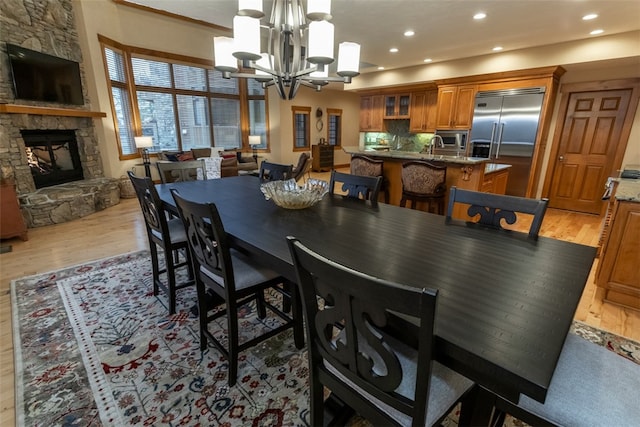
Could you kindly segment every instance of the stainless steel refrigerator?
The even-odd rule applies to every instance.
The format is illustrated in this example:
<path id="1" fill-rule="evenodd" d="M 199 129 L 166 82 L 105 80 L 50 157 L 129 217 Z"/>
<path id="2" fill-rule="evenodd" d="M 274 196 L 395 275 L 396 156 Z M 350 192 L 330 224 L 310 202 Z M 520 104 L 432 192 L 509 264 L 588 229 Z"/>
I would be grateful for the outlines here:
<path id="1" fill-rule="evenodd" d="M 529 178 L 540 116 L 545 91 L 544 87 L 480 92 L 476 95 L 473 119 L 470 139 L 472 155 L 476 157 L 488 157 L 492 163 L 507 164 L 513 165 L 510 170 L 506 193 L 510 195 L 525 196 Z"/>

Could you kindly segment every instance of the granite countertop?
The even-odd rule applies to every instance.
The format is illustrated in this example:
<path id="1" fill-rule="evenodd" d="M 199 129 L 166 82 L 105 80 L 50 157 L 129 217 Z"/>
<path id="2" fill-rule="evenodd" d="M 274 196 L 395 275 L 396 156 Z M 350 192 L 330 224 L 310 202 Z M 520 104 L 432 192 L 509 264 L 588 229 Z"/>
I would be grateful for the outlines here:
<path id="1" fill-rule="evenodd" d="M 640 203 L 640 179 L 618 179 L 618 185 L 615 191 L 615 198 L 620 201 L 627 201 Z"/>
<path id="2" fill-rule="evenodd" d="M 470 165 L 480 164 L 488 162 L 487 158 L 453 156 L 441 155 L 431 155 L 423 153 L 393 150 L 371 150 L 361 149 L 357 146 L 344 146 L 343 149 L 347 154 L 360 154 L 380 158 L 384 158 L 408 160 L 431 160 L 445 163 L 464 164 L 472 164 Z"/>
<path id="3" fill-rule="evenodd" d="M 487 163 L 485 167 L 485 175 L 488 174 L 504 170 L 512 167 L 512 165 L 505 164 Z"/>

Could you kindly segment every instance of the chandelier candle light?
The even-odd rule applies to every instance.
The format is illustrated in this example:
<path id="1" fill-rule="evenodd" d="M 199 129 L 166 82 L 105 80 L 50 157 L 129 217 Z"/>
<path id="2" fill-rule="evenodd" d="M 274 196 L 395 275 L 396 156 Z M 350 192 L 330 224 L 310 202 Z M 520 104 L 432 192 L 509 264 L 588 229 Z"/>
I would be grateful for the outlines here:
<path id="1" fill-rule="evenodd" d="M 319 90 L 330 82 L 350 83 L 352 78 L 359 75 L 360 44 L 350 42 L 339 43 L 339 50 L 336 76 L 328 76 L 328 65 L 334 62 L 334 25 L 328 21 L 332 18 L 330 12 L 331 0 L 307 0 L 307 12 L 305 16 L 301 0 L 274 0 L 270 19 L 266 27 L 268 31 L 267 52 L 260 52 L 260 19 L 265 16 L 262 10 L 262 0 L 238 0 L 239 10 L 233 21 L 233 38 L 225 37 L 214 37 L 214 51 L 215 69 L 222 72 L 223 78 L 253 78 L 262 83 L 263 89 L 274 85 L 282 99 L 294 99 L 300 84 Z M 242 67 L 254 69 L 255 73 L 238 73 L 238 60 L 242 60 Z M 311 21 L 308 25 L 306 19 Z"/>
<path id="2" fill-rule="evenodd" d="M 134 140 L 136 148 L 141 149 L 141 154 L 143 162 L 145 169 L 145 174 L 147 177 L 151 177 L 150 160 L 148 148 L 153 147 L 153 140 L 151 136 L 135 136 Z"/>

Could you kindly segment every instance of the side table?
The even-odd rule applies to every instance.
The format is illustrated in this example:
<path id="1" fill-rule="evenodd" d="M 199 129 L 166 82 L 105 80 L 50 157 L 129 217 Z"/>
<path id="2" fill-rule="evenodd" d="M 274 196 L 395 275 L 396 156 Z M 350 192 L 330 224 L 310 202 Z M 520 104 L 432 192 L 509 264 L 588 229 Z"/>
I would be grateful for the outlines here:
<path id="1" fill-rule="evenodd" d="M 0 185 L 0 239 L 5 239 L 14 237 L 18 237 L 24 241 L 28 240 L 27 229 L 19 205 L 14 183 L 10 181 L 3 180 Z"/>

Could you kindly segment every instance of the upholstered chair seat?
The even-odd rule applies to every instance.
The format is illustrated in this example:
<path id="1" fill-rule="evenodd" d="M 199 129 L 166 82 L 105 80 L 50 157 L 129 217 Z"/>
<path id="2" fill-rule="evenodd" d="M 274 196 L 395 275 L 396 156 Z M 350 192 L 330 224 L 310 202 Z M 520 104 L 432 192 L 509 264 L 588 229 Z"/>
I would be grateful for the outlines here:
<path id="1" fill-rule="evenodd" d="M 497 407 L 503 411 L 534 425 L 549 424 L 567 426 L 625 426 L 636 425 L 640 420 L 640 402 L 639 398 L 640 378 L 640 365 L 628 360 L 604 347 L 590 342 L 574 334 L 568 334 L 555 371 L 544 404 L 521 394 L 518 404 L 499 399 Z"/>

